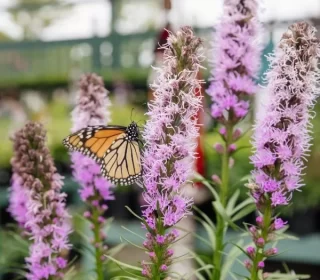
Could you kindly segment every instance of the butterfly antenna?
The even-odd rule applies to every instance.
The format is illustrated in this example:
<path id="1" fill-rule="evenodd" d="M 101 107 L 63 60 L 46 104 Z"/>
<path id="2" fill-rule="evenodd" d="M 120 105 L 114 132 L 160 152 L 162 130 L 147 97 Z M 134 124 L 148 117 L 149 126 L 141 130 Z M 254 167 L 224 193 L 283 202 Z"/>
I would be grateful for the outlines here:
<path id="1" fill-rule="evenodd" d="M 131 111 L 131 114 L 130 119 L 132 123 L 133 121 L 132 116 L 132 114 L 133 116 L 134 106 Z"/>
<path id="2" fill-rule="evenodd" d="M 145 121 L 142 119 L 138 121 L 137 120 L 137 124 L 140 124 L 138 123 Z M 140 128 L 143 128 L 143 126 L 138 125 L 139 129 Z"/>

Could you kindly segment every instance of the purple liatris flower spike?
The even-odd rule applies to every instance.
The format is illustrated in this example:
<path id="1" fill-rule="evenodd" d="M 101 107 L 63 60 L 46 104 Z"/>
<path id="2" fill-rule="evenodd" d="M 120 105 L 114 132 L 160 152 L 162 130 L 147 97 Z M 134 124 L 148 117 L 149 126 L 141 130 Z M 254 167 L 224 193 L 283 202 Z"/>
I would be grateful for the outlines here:
<path id="1" fill-rule="evenodd" d="M 152 264 L 143 263 L 143 275 L 149 279 L 154 279 L 153 277 L 166 274 L 167 269 L 171 263 L 172 253 L 168 247 L 177 238 L 178 234 L 175 230 L 169 232 L 165 231 L 177 223 L 189 213 L 193 200 L 181 194 L 181 187 L 191 175 L 193 168 L 193 161 L 198 133 L 196 115 L 201 106 L 201 98 L 196 93 L 200 88 L 200 83 L 197 76 L 200 66 L 201 57 L 199 56 L 198 51 L 201 41 L 193 33 L 191 27 L 184 27 L 175 34 L 170 34 L 167 44 L 164 48 L 164 63 L 162 68 L 158 70 L 158 79 L 152 86 L 154 93 L 154 100 L 149 105 L 148 119 L 143 135 L 146 144 L 143 159 L 143 177 L 145 188 L 143 195 L 146 204 L 143 208 L 144 226 L 148 229 L 147 239 L 144 243 L 145 248 L 150 252 L 154 252 L 156 256 L 151 258 Z"/>
<path id="2" fill-rule="evenodd" d="M 282 229 L 286 222 L 274 217 L 275 208 L 280 205 L 287 205 L 294 191 L 302 187 L 301 173 L 304 168 L 304 160 L 309 150 L 311 138 L 309 132 L 311 113 L 315 100 L 319 93 L 319 74 L 317 63 L 320 56 L 320 43 L 316 36 L 316 30 L 306 22 L 300 22 L 294 24 L 285 32 L 275 53 L 270 59 L 271 69 L 267 75 L 269 84 L 267 90 L 269 98 L 264 116 L 256 123 L 254 138 L 255 152 L 251 159 L 254 165 L 253 180 L 248 186 L 257 206 L 263 217 L 258 225 L 256 232 L 252 233 L 253 240 L 258 248 L 255 263 L 260 265 L 251 269 L 251 273 L 257 273 L 258 269 L 263 269 L 262 260 L 264 245 L 273 240 L 273 231 Z"/>
<path id="3" fill-rule="evenodd" d="M 45 144 L 45 136 L 46 134 L 42 125 L 37 123 L 29 123 L 15 134 L 13 141 L 14 143 L 14 155 L 11 162 L 14 174 L 13 183 L 13 189 L 20 189 L 25 196 L 24 202 L 19 196 L 19 201 L 23 201 L 19 208 L 11 202 L 10 210 L 27 231 L 26 232 L 32 242 L 30 248 L 30 255 L 26 260 L 29 271 L 27 275 L 27 279 L 34 280 L 53 279 L 63 279 L 63 270 L 67 264 L 65 257 L 66 249 L 70 248 L 68 240 L 68 235 L 71 230 L 68 220 L 69 216 L 65 208 L 65 201 L 66 193 L 61 193 L 62 183 L 62 178 L 57 172 L 48 149 Z M 22 212 L 23 208 L 25 211 L 24 215 Z"/>
<path id="4" fill-rule="evenodd" d="M 113 189 L 113 185 L 102 176 L 100 170 L 100 166 L 92 159 L 77 152 L 72 152 L 72 161 L 73 175 L 77 182 L 81 185 L 80 194 L 81 199 L 89 205 L 90 209 L 83 214 L 92 224 L 92 230 L 96 233 L 94 242 L 96 253 L 96 261 L 100 263 L 100 261 L 105 252 L 106 247 L 104 244 L 105 240 L 105 236 L 103 231 L 105 223 L 103 216 L 108 207 L 106 201 L 114 199 Z M 87 126 L 100 125 L 106 125 L 110 120 L 110 114 L 108 108 L 111 105 L 108 97 L 108 92 L 104 87 L 103 79 L 95 74 L 88 74 L 81 77 L 79 84 L 80 89 L 78 93 L 76 106 L 72 113 L 72 120 L 73 124 L 72 131 L 74 132 Z M 97 264 L 97 273 L 101 278 L 102 270 L 102 266 Z"/>
<path id="5" fill-rule="evenodd" d="M 27 205 L 28 194 L 29 190 L 23 187 L 23 182 L 19 175 L 15 173 L 12 176 L 11 180 L 11 184 L 9 200 L 9 206 L 8 210 L 13 218 L 14 218 L 19 225 L 22 230 L 26 230 L 25 225 L 25 224 L 27 220 L 26 214 L 27 212 L 27 208 L 26 203 Z"/>
<path id="6" fill-rule="evenodd" d="M 308 132 L 309 123 L 311 116 L 310 111 L 319 92 L 316 81 L 319 76 L 316 65 L 320 52 L 319 43 L 315 36 L 315 29 L 306 23 L 302 22 L 292 25 L 282 38 L 279 47 L 270 59 L 272 69 L 267 75 L 269 84 L 267 90 L 269 94 L 269 99 L 264 116 L 257 122 L 254 135 L 254 141 L 255 153 L 251 158 L 255 168 L 253 175 L 256 186 L 252 191 L 257 203 L 264 203 L 265 193 L 271 200 L 272 206 L 283 205 L 287 204 L 293 191 L 302 187 L 301 174 L 304 164 L 303 160 L 309 150 L 311 137 Z"/>
<path id="7" fill-rule="evenodd" d="M 212 117 L 225 126 L 229 123 L 235 124 L 241 119 L 247 115 L 249 108 L 248 96 L 253 95 L 257 89 L 254 80 L 256 76 L 259 65 L 260 52 L 261 48 L 258 39 L 259 25 L 256 19 L 258 6 L 256 0 L 226 0 L 224 3 L 224 15 L 216 29 L 214 51 L 214 63 L 212 73 L 212 81 L 207 93 L 211 96 L 213 103 L 211 110 Z"/>

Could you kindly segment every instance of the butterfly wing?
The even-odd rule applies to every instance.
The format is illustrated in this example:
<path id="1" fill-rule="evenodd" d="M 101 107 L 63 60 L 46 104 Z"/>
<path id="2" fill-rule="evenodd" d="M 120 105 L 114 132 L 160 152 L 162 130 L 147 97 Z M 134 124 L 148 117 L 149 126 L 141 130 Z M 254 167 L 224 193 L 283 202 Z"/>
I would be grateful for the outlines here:
<path id="1" fill-rule="evenodd" d="M 101 164 L 103 157 L 115 140 L 121 135 L 125 135 L 125 127 L 119 126 L 89 126 L 70 135 L 63 140 L 63 144 L 70 150 L 79 152 L 94 159 L 97 163 Z"/>
<path id="2" fill-rule="evenodd" d="M 111 182 L 122 185 L 129 185 L 133 183 L 141 174 L 140 149 L 137 141 L 133 140 L 129 141 L 126 134 L 120 134 L 116 139 L 110 147 L 109 150 L 105 155 L 102 162 L 101 169 L 103 176 L 109 179 Z"/>
<path id="3" fill-rule="evenodd" d="M 126 131 L 126 127 L 118 126 L 89 126 L 70 135 L 63 140 L 63 144 L 70 150 L 79 152 L 94 159 L 98 163 L 101 165 L 101 171 L 102 175 L 114 183 L 122 185 L 131 185 L 141 174 L 140 150 L 137 139 L 129 139 Z"/>

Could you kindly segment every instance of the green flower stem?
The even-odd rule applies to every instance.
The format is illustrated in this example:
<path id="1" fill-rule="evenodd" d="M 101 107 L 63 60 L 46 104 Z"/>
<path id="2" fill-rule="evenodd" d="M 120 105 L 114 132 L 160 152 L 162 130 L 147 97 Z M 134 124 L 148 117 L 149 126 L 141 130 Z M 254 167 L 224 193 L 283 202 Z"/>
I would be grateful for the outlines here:
<path id="1" fill-rule="evenodd" d="M 230 155 L 228 149 L 229 146 L 232 142 L 233 129 L 233 125 L 226 125 L 226 131 L 225 147 L 224 152 L 222 156 L 222 164 L 221 179 L 220 200 L 223 207 L 225 207 L 227 202 L 228 195 L 229 177 L 229 163 Z M 222 255 L 224 239 L 224 235 L 227 228 L 227 225 L 222 216 L 221 217 L 217 211 L 216 214 L 217 220 L 216 237 L 216 241 L 214 253 L 213 258 L 214 271 L 212 276 L 212 280 L 220 280 L 222 263 Z"/>
<path id="2" fill-rule="evenodd" d="M 166 249 L 164 248 L 166 247 L 161 244 L 158 244 L 155 248 L 156 260 L 157 260 L 155 264 L 152 268 L 152 275 L 154 280 L 161 280 L 165 278 L 164 274 L 160 269 L 160 268 L 164 261 L 164 253 Z M 161 219 L 159 219 L 157 225 L 157 231 L 159 234 L 160 235 L 164 235 L 165 233 L 164 227 Z"/>
<path id="3" fill-rule="evenodd" d="M 102 258 L 103 254 L 102 249 L 102 240 L 100 234 L 100 227 L 101 227 L 100 223 L 98 219 L 101 213 L 100 212 L 97 208 L 93 208 L 92 211 L 92 219 L 91 221 L 93 225 L 94 240 L 94 244 L 93 245 L 95 249 L 96 268 L 95 268 L 97 276 L 96 280 L 102 280 L 104 279 L 103 270 L 103 262 Z"/>
<path id="4" fill-rule="evenodd" d="M 269 198 L 266 202 L 266 206 L 263 215 L 263 226 L 262 230 L 261 235 L 264 240 L 266 245 L 268 238 L 268 233 L 272 220 L 272 212 L 271 201 Z M 250 279 L 253 280 L 258 280 L 258 272 L 259 270 L 258 265 L 260 261 L 263 261 L 264 257 L 264 253 L 265 245 L 255 249 L 257 249 L 257 251 L 255 257 L 253 261 L 253 266 L 251 269 L 251 274 Z"/>

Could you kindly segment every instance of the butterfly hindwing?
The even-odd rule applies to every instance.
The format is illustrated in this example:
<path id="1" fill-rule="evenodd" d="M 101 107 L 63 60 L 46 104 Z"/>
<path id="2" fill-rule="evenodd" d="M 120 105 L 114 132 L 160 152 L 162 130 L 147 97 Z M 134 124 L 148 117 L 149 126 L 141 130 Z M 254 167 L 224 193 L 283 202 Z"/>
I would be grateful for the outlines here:
<path id="1" fill-rule="evenodd" d="M 129 185 L 133 183 L 138 179 L 141 174 L 140 150 L 139 147 L 138 142 L 134 140 L 128 141 L 127 135 L 119 135 L 111 146 L 109 150 L 106 154 L 103 160 L 101 167 L 102 175 L 107 178 L 112 182 L 122 185 Z"/>

